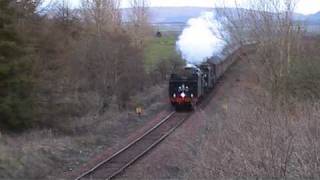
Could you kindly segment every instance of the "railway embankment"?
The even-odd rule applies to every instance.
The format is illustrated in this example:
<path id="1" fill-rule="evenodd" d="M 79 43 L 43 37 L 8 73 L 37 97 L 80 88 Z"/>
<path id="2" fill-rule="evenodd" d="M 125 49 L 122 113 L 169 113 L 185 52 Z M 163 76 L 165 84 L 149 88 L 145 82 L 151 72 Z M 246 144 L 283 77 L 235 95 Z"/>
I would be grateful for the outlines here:
<path id="1" fill-rule="evenodd" d="M 317 155 L 319 151 L 319 112 L 320 107 L 316 96 L 311 100 L 307 98 L 307 92 L 305 88 L 314 89 L 317 83 L 310 82 L 305 86 L 301 86 L 305 82 L 297 81 L 303 79 L 303 74 L 299 74 L 299 80 L 294 80 L 295 76 L 291 77 L 291 81 L 296 82 L 295 90 L 299 90 L 302 94 L 295 94 L 297 99 L 291 99 L 289 104 L 279 104 L 272 100 L 268 91 L 263 85 L 257 74 L 264 68 L 253 66 L 254 61 L 260 58 L 257 52 L 238 62 L 227 71 L 207 106 L 203 108 L 198 108 L 194 114 L 171 136 L 157 148 L 131 167 L 123 174 L 122 178 L 139 179 L 213 179 L 226 178 L 279 177 L 301 178 L 306 177 L 319 177 L 319 169 Z M 311 68 L 306 72 L 302 69 L 294 71 L 311 75 L 314 69 L 318 68 L 316 50 L 310 50 L 314 40 L 306 39 L 306 48 L 310 48 L 307 59 L 314 65 L 308 67 L 308 63 L 295 65 L 297 67 Z M 317 76 L 313 74 L 309 80 Z"/>

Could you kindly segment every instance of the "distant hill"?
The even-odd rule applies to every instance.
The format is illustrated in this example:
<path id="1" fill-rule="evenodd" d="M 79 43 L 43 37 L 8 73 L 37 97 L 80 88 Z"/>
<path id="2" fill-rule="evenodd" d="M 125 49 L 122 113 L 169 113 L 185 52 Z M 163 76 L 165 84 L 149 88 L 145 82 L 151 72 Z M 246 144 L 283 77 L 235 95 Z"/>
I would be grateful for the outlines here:
<path id="1" fill-rule="evenodd" d="M 160 7 L 162 8 L 150 8 L 149 13 L 150 11 L 151 22 L 154 23 L 170 23 L 174 22 L 181 23 L 185 23 L 191 18 L 197 17 L 201 15 L 202 12 L 209 11 L 213 11 L 213 8 L 203 8 L 183 7 L 176 7 L 166 8 Z"/>
<path id="2" fill-rule="evenodd" d="M 179 24 L 179 23 L 183 24 L 188 22 L 187 21 L 191 18 L 192 18 L 200 16 L 202 12 L 207 11 L 212 11 L 215 9 L 213 8 L 189 7 L 150 7 L 149 10 L 150 19 L 151 23 L 156 24 L 168 24 L 175 23 Z M 320 12 L 317 13 L 309 16 L 306 16 L 298 13 L 294 14 L 294 19 L 297 21 L 304 22 L 304 20 L 308 24 L 320 24 Z M 234 8 L 226 8 L 222 10 L 224 10 L 230 12 L 234 12 L 237 10 Z M 128 17 L 128 9 L 123 9 L 124 17 Z M 241 9 L 244 11 L 249 11 L 251 10 Z"/>
<path id="3" fill-rule="evenodd" d="M 312 15 L 306 17 L 306 21 L 310 24 L 320 24 L 320 12 L 316 13 Z"/>
<path id="4" fill-rule="evenodd" d="M 191 18 L 200 16 L 202 12 L 207 11 L 212 11 L 213 9 L 214 8 L 209 8 L 189 7 L 151 7 L 148 9 L 150 18 L 150 22 L 155 24 L 160 23 L 185 23 Z M 125 19 L 128 19 L 125 17 L 129 17 L 129 10 L 131 9 L 126 8 L 122 10 Z"/>

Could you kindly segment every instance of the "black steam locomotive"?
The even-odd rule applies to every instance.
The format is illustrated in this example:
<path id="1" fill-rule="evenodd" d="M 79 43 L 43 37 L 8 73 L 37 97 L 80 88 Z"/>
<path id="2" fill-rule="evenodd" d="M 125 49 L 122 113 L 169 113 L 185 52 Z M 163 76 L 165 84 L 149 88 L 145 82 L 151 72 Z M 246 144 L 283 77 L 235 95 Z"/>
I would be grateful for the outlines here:
<path id="1" fill-rule="evenodd" d="M 177 109 L 179 108 L 186 107 L 193 109 L 193 108 L 210 90 L 214 88 L 218 81 L 230 65 L 237 59 L 235 55 L 239 54 L 244 55 L 241 48 L 236 48 L 235 50 L 230 52 L 228 56 L 222 57 L 218 60 L 214 57 L 209 59 L 205 62 L 197 66 L 192 65 L 188 65 L 179 69 L 172 73 L 169 82 L 169 96 L 171 104 Z M 240 50 L 242 53 L 238 53 Z"/>

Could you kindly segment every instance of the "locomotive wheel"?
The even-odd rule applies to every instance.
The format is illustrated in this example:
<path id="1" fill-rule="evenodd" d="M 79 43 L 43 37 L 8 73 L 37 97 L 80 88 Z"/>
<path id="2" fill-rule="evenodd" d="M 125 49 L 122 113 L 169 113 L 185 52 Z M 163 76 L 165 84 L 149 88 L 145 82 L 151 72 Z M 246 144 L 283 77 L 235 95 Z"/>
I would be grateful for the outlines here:
<path id="1" fill-rule="evenodd" d="M 176 111 L 193 111 L 194 110 L 194 106 L 191 104 L 186 104 L 182 105 L 176 105 L 174 106 Z"/>
<path id="2" fill-rule="evenodd" d="M 193 111 L 195 109 L 195 105 L 193 104 L 189 104 L 188 107 L 189 110 Z"/>
<path id="3" fill-rule="evenodd" d="M 188 105 L 188 109 L 192 111 L 195 110 L 196 106 L 196 103 L 193 102 Z"/>
<path id="4" fill-rule="evenodd" d="M 182 109 L 180 105 L 176 105 L 174 106 L 176 111 L 180 111 Z"/>

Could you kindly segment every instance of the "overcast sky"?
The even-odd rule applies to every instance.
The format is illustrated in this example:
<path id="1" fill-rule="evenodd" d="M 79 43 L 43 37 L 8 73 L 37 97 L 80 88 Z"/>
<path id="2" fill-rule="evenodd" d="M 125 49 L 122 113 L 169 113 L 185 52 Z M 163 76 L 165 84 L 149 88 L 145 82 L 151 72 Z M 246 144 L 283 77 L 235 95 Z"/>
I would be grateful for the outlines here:
<path id="1" fill-rule="evenodd" d="M 153 7 L 158 7 L 185 6 L 206 7 L 212 7 L 218 4 L 217 1 L 221 2 L 223 0 L 148 0 L 150 6 Z M 304 14 L 313 14 L 320 11 L 320 0 L 300 0 L 297 5 L 296 12 Z M 124 7 L 128 7 L 129 5 L 129 1 L 131 0 L 120 0 L 122 1 L 121 6 Z M 234 0 L 224 0 L 227 6 L 232 7 L 233 5 Z M 81 0 L 69 0 L 72 4 L 74 6 L 78 6 L 80 1 Z M 246 0 L 236 0 L 239 2 L 244 2 L 248 0 Z"/>

